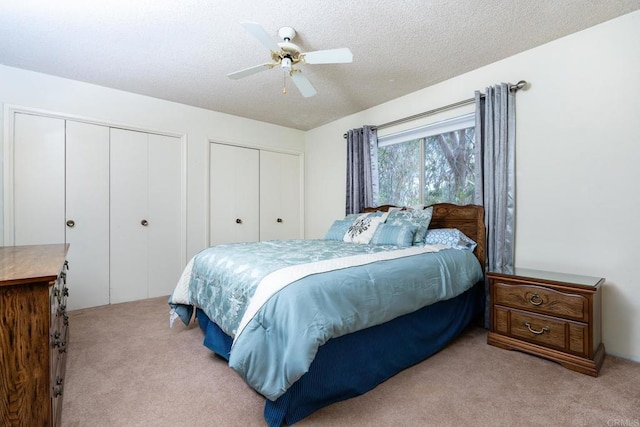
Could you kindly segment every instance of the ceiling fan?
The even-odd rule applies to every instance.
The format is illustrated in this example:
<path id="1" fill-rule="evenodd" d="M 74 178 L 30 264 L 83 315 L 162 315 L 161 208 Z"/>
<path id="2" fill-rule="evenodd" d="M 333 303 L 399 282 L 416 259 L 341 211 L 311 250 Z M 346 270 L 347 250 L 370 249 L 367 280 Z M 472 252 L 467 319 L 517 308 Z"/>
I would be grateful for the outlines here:
<path id="1" fill-rule="evenodd" d="M 265 46 L 270 50 L 272 62 L 261 64 L 228 74 L 229 78 L 236 80 L 279 66 L 285 73 L 289 75 L 301 94 L 305 97 L 314 96 L 317 92 L 300 68 L 295 67 L 301 63 L 314 64 L 352 63 L 353 58 L 352 52 L 347 48 L 342 48 L 308 52 L 301 52 L 299 47 L 291 42 L 297 33 L 290 27 L 279 28 L 278 35 L 284 41 L 276 43 L 261 25 L 253 22 L 241 22 L 242 26 Z M 287 89 L 282 89 L 285 94 Z"/>

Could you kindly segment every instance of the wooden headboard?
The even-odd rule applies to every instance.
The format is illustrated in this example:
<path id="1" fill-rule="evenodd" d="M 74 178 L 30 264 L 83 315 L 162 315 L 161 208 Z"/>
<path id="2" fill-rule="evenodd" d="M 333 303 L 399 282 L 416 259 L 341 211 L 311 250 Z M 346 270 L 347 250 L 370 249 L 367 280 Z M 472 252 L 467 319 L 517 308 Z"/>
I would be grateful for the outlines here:
<path id="1" fill-rule="evenodd" d="M 476 242 L 477 246 L 474 252 L 484 271 L 486 251 L 486 234 L 484 220 L 484 210 L 482 206 L 476 205 L 456 205 L 447 203 L 433 204 L 433 214 L 428 229 L 447 228 L 457 228 L 467 236 Z M 393 205 L 384 205 L 377 207 L 369 207 L 364 209 L 363 212 L 387 211 L 391 207 L 397 207 Z"/>

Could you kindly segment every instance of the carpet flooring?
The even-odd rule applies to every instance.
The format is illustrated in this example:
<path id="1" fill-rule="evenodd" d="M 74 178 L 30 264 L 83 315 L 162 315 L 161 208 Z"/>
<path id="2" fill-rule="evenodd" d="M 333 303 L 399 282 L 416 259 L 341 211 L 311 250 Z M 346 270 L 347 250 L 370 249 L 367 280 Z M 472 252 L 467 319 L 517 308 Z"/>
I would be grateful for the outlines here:
<path id="1" fill-rule="evenodd" d="M 300 427 L 317 426 L 606 426 L 640 427 L 640 364 L 607 355 L 599 377 L 595 378 L 567 370 L 555 363 L 523 353 L 503 350 L 486 344 L 486 330 L 472 326 L 447 347 L 427 360 L 400 373 L 364 395 L 326 407 L 298 423 Z M 167 297 L 70 311 L 70 339 L 64 388 L 62 425 L 68 427 L 152 426 L 156 427 L 263 426 L 264 398 L 250 389 L 234 371 L 202 345 L 202 334 L 196 323 L 186 327 L 179 322 L 169 329 Z"/>

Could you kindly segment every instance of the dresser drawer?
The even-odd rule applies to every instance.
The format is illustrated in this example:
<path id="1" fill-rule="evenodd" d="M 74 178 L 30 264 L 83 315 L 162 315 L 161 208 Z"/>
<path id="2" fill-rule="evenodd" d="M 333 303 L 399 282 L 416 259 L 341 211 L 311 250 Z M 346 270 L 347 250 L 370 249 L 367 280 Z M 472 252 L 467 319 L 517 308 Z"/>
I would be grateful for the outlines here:
<path id="1" fill-rule="evenodd" d="M 579 322 L 575 322 L 543 315 L 538 315 L 528 312 L 495 306 L 494 310 L 495 324 L 495 332 L 537 344 L 585 357 L 589 355 L 588 340 L 588 325 Z"/>
<path id="2" fill-rule="evenodd" d="M 52 337 L 51 349 L 52 361 L 52 374 L 57 372 L 59 370 L 58 367 L 66 358 L 67 347 L 68 343 L 68 333 L 69 329 L 67 325 L 65 325 L 59 330 L 54 330 Z"/>
<path id="3" fill-rule="evenodd" d="M 500 281 L 494 281 L 494 304 L 510 307 L 534 311 L 537 313 L 541 313 L 585 322 L 589 322 L 589 300 L 584 296 L 577 294 L 561 292 L 553 289 L 532 285 L 511 284 Z"/>
<path id="4" fill-rule="evenodd" d="M 63 304 L 56 304 L 54 309 L 52 313 L 51 324 L 51 332 L 52 336 L 56 331 L 62 331 L 68 324 L 68 316 L 66 310 L 66 306 Z"/>
<path id="5" fill-rule="evenodd" d="M 57 426 L 61 424 L 61 416 L 63 400 L 64 384 L 64 379 L 61 377 L 57 377 L 52 380 L 51 399 L 50 398 L 51 421 L 52 425 Z"/>
<path id="6" fill-rule="evenodd" d="M 51 396 L 51 406 L 53 425 L 60 425 L 61 413 L 65 388 L 66 361 L 68 337 L 69 330 L 66 324 L 61 331 L 61 345 L 52 347 L 51 378 L 50 386 Z"/>

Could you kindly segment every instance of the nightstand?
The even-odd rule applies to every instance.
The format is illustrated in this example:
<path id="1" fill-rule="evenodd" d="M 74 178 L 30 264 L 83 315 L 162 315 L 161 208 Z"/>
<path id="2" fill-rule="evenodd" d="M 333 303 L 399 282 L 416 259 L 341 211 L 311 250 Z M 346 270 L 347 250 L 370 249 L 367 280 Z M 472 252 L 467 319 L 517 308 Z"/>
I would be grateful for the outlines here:
<path id="1" fill-rule="evenodd" d="M 510 350 L 518 350 L 549 359 L 559 363 L 568 369 L 597 377 L 604 360 L 605 350 L 601 340 L 601 289 L 605 279 L 601 278 L 526 269 L 516 268 L 511 271 L 493 271 L 487 273 L 491 291 L 491 329 L 486 340 L 489 344 Z"/>

